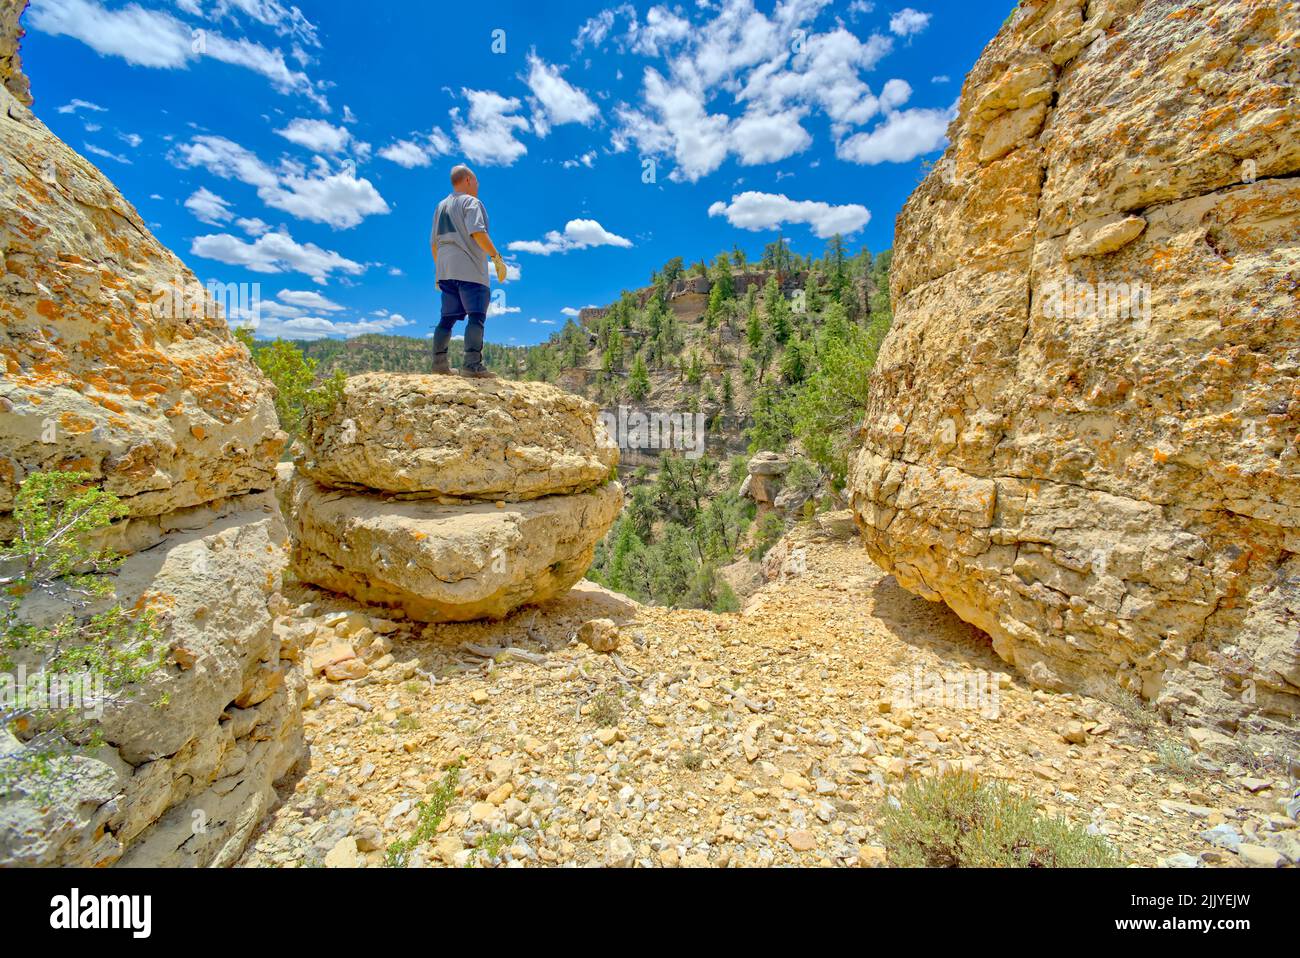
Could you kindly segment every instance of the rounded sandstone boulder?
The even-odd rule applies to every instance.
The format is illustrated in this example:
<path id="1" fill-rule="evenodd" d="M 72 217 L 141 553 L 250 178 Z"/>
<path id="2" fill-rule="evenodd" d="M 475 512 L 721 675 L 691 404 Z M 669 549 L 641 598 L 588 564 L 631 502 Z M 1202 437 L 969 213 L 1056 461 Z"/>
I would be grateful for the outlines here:
<path id="1" fill-rule="evenodd" d="M 772 476 L 780 476 L 789 471 L 790 461 L 788 457 L 779 453 L 768 451 L 763 451 L 758 453 L 750 459 L 747 468 L 749 475 Z"/>
<path id="2" fill-rule="evenodd" d="M 620 635 L 617 625 L 609 618 L 599 618 L 587 621 L 579 628 L 578 639 L 594 651 L 599 652 L 612 652 L 618 649 L 620 642 Z"/>
<path id="3" fill-rule="evenodd" d="M 336 408 L 309 421 L 298 449 L 297 470 L 328 487 L 387 493 L 408 499 L 470 499 L 520 501 L 589 490 L 608 480 L 618 460 L 618 449 L 605 430 L 594 404 L 545 383 L 461 379 L 455 376 L 369 373 L 351 377 Z"/>
<path id="4" fill-rule="evenodd" d="M 595 544 L 604 536 L 622 507 L 622 487 L 613 480 L 584 492 L 508 504 L 465 502 L 448 504 L 425 501 L 400 501 L 327 488 L 299 474 L 288 491 L 288 517 L 294 542 L 291 566 L 300 579 L 365 602 L 396 607 L 411 618 L 432 622 L 501 618 L 522 605 L 542 602 L 567 590 L 584 575 L 592 560 Z"/>

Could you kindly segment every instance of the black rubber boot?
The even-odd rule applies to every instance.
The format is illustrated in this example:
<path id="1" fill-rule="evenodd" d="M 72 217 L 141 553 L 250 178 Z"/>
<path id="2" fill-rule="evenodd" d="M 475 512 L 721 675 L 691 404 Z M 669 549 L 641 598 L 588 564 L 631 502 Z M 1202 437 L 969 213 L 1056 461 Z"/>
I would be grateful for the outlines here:
<path id="1" fill-rule="evenodd" d="M 465 352 L 464 367 L 461 372 L 462 376 L 473 378 L 496 378 L 495 374 L 484 366 L 482 362 L 482 351 L 484 339 L 484 327 L 485 317 L 479 314 L 470 314 L 466 325 L 464 342 Z"/>
<path id="2" fill-rule="evenodd" d="M 433 358 L 432 373 L 448 375 L 454 374 L 455 370 L 449 366 L 448 352 L 451 336 L 451 330 L 440 327 L 435 328 L 433 336 Z"/>

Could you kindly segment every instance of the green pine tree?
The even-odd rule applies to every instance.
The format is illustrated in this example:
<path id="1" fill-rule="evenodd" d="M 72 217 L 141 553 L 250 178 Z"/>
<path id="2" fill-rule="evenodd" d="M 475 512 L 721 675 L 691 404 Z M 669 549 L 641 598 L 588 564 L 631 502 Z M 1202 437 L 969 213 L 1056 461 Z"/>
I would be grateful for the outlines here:
<path id="1" fill-rule="evenodd" d="M 642 402 L 649 394 L 651 387 L 648 371 L 642 355 L 638 352 L 635 357 L 627 382 L 627 391 L 630 398 L 635 402 Z"/>

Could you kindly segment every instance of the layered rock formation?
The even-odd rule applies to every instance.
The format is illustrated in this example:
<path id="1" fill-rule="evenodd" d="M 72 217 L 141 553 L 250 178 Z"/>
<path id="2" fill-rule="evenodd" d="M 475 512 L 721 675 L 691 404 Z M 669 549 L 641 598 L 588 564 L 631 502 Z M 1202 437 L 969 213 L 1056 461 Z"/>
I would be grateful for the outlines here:
<path id="1" fill-rule="evenodd" d="M 788 457 L 774 452 L 760 452 L 751 458 L 747 466 L 747 476 L 739 490 L 739 495 L 752 499 L 757 505 L 760 513 L 774 505 L 778 496 L 783 476 L 789 471 L 790 461 Z"/>
<path id="2" fill-rule="evenodd" d="M 339 489 L 378 490 L 405 498 L 458 500 L 463 498 L 520 501 L 587 490 L 607 479 L 618 462 L 619 451 L 599 421 L 597 408 L 582 398 L 545 384 L 523 384 L 500 380 L 481 382 L 476 389 L 466 389 L 462 380 L 440 376 L 398 376 L 372 372 L 349 378 L 340 405 L 328 416 L 310 421 L 296 469 L 319 483 Z"/>
<path id="3" fill-rule="evenodd" d="M 34 472 L 56 469 L 83 471 L 122 499 L 131 515 L 113 531 L 112 544 L 129 555 L 114 578 L 115 601 L 128 608 L 150 607 L 158 614 L 168 659 L 132 697 L 109 707 L 101 723 L 105 746 L 76 759 L 77 773 L 60 776 L 52 795 L 21 788 L 0 798 L 0 865 L 201 865 L 232 862 L 274 797 L 271 785 L 297 761 L 302 747 L 300 704 L 304 684 L 273 620 L 286 534 L 270 489 L 282 442 L 268 386 L 188 269 L 153 237 L 135 210 L 94 166 L 62 143 L 30 112 L 17 57 L 19 4 L 6 4 L 0 17 L 0 351 L 5 368 L 0 385 L 0 513 L 8 513 L 20 481 Z M 23 613 L 37 620 L 64 610 L 54 598 L 24 602 Z M 5 732 L 0 750 L 16 744 Z M 182 309 L 175 290 L 187 290 Z"/>
<path id="4" fill-rule="evenodd" d="M 1300 259 L 1299 17 L 1294 4 L 1241 0 L 1191 4 L 1169 0 L 1043 0 L 1023 3 L 985 51 L 965 83 L 949 147 L 898 218 L 892 277 L 894 324 L 881 351 L 852 482 L 853 505 L 870 555 L 913 591 L 941 601 L 992 636 L 995 650 L 1041 686 L 1110 692 L 1117 685 L 1158 701 L 1171 718 L 1293 741 L 1300 707 L 1300 321 L 1295 288 Z"/>
<path id="5" fill-rule="evenodd" d="M 15 489 L 30 472 L 59 468 L 86 472 L 126 503 L 133 517 L 151 518 L 272 485 L 274 464 L 283 445 L 269 388 L 197 279 L 174 254 L 156 242 L 135 210 L 92 164 L 56 139 L 8 90 L 24 86 L 12 75 L 6 82 L 0 189 L 0 362 L 0 514 L 11 508 Z M 17 12 L 12 10 L 4 35 L 15 37 Z"/>
<path id="6" fill-rule="evenodd" d="M 23 71 L 20 52 L 20 43 L 24 33 L 17 23 L 26 1 L 9 0 L 0 14 L 0 82 L 15 98 L 22 105 L 31 107 L 32 101 L 28 80 Z"/>
<path id="7" fill-rule="evenodd" d="M 285 497 L 293 539 L 293 570 L 302 579 L 365 602 L 393 606 L 410 617 L 430 622 L 501 618 L 519 606 L 544 601 L 571 587 L 589 567 L 595 546 L 615 520 L 622 503 L 622 487 L 610 478 L 619 457 L 592 404 L 547 384 L 465 380 L 446 376 L 367 374 L 348 379 L 343 400 L 308 426 Z"/>

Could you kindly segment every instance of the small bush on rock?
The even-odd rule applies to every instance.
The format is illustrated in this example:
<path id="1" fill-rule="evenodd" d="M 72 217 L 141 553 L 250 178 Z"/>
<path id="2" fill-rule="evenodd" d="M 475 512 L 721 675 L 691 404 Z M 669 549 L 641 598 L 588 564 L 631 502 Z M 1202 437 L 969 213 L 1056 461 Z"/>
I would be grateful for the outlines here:
<path id="1" fill-rule="evenodd" d="M 891 865 L 906 867 L 1118 867 L 1121 863 L 1111 846 L 1101 837 L 1091 835 L 1064 819 L 1040 815 L 1031 800 L 1015 794 L 1002 783 L 987 784 L 968 772 L 949 773 L 912 783 L 906 790 L 898 807 L 885 806 L 881 835 Z"/>
<path id="2" fill-rule="evenodd" d="M 464 757 L 448 767 L 441 781 L 428 798 L 417 805 L 417 824 L 413 833 L 405 839 L 393 842 L 386 851 L 385 867 L 404 868 L 409 865 L 412 853 L 416 848 L 433 839 L 449 807 L 455 798 L 460 775 L 464 765 Z"/>
<path id="3" fill-rule="evenodd" d="M 261 344 L 255 341 L 252 330 L 242 327 L 236 330 L 236 336 L 249 350 L 255 363 L 276 387 L 275 407 L 282 428 L 288 433 L 291 440 L 298 437 L 304 426 L 305 418 L 317 414 L 328 414 L 342 397 L 346 374 L 337 368 L 327 376 L 318 375 L 318 360 L 305 356 L 299 345 L 281 340 Z"/>
<path id="4" fill-rule="evenodd" d="M 106 707 L 123 702 L 139 691 L 138 684 L 162 664 L 161 628 L 152 608 L 127 608 L 113 602 L 113 573 L 122 558 L 93 545 L 95 537 L 128 512 L 115 496 L 92 484 L 89 474 L 54 471 L 28 475 L 19 488 L 12 512 L 16 535 L 10 542 L 0 543 L 0 687 L 5 693 L 0 704 L 0 795 L 17 788 L 49 801 L 47 786 L 72 779 L 75 753 L 102 745 L 102 734 L 97 721 Z M 55 599 L 69 611 L 33 622 L 21 614 L 25 602 L 43 595 Z"/>
<path id="5" fill-rule="evenodd" d="M 601 727 L 616 727 L 624 714 L 622 704 L 618 698 L 601 692 L 593 700 L 590 714 L 591 720 Z"/>

